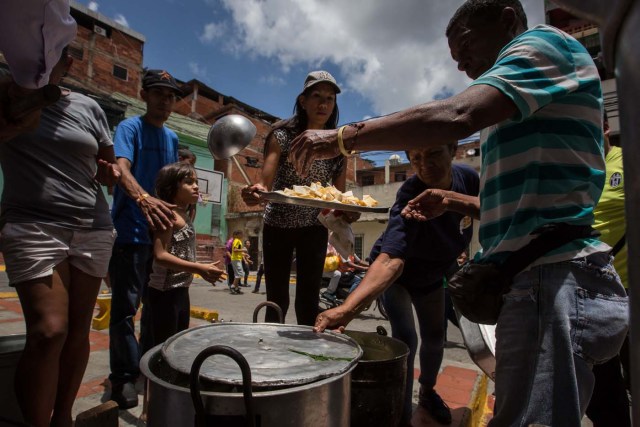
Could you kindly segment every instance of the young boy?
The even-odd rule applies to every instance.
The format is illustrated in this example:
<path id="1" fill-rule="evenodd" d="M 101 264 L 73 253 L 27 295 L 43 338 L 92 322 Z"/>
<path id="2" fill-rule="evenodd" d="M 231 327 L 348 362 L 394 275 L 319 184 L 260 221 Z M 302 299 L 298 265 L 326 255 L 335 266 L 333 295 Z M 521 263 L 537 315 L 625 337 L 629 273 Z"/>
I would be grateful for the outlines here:
<path id="1" fill-rule="evenodd" d="M 231 294 L 237 295 L 244 293 L 239 289 L 240 282 L 244 276 L 244 271 L 242 263 L 247 250 L 243 245 L 242 241 L 243 237 L 243 233 L 240 229 L 233 232 L 233 239 L 231 254 L 231 263 L 234 273 L 234 278 L 231 289 Z"/>

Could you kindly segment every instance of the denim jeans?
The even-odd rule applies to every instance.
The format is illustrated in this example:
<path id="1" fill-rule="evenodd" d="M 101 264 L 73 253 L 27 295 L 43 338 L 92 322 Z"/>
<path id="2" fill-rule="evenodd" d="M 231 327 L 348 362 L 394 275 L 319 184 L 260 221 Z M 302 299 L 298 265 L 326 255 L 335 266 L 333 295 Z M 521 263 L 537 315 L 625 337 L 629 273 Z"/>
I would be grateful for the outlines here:
<path id="1" fill-rule="evenodd" d="M 586 258 L 535 267 L 515 277 L 510 291 L 504 298 L 504 303 L 496 327 L 496 343 L 495 414 L 488 426 L 527 426 L 534 423 L 556 427 L 579 427 L 592 393 L 594 382 L 592 366 L 607 361 L 618 353 L 628 329 L 628 304 L 626 294 L 607 254 L 595 254 Z"/>
<path id="2" fill-rule="evenodd" d="M 150 349 L 153 341 L 151 335 L 149 313 L 146 309 L 146 289 L 151 269 L 152 257 L 152 246 L 148 245 L 128 244 L 114 244 L 109 270 L 112 292 L 111 312 L 109 330 L 109 348 L 111 373 L 109 377 L 112 384 L 121 384 L 135 381 L 139 374 L 139 361 L 144 352 Z M 134 323 L 134 318 L 142 302 L 144 303 L 140 323 L 140 344 L 136 339 Z"/>
<path id="3" fill-rule="evenodd" d="M 419 383 L 425 390 L 431 390 L 435 385 L 438 373 L 442 362 L 444 350 L 444 290 L 440 281 L 440 286 L 428 286 L 424 290 L 413 288 L 409 289 L 397 283 L 390 286 L 383 294 L 383 303 L 388 315 L 392 330 L 392 336 L 407 344 L 409 348 L 409 354 L 407 360 L 407 376 L 402 421 L 408 423 L 412 414 L 412 406 L 414 362 L 417 350 L 418 339 L 413 315 L 412 304 L 415 308 L 419 326 L 419 331 L 421 344 L 419 353 L 420 363 L 420 370 Z"/>

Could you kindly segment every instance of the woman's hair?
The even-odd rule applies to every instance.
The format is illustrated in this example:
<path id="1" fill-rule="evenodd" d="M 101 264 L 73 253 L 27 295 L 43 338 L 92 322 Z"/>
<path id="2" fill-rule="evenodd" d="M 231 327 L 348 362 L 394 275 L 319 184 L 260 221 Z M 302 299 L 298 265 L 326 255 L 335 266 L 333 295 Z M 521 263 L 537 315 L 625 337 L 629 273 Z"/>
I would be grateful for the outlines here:
<path id="1" fill-rule="evenodd" d="M 178 150 L 178 155 L 179 161 L 188 161 L 193 164 L 195 164 L 196 160 L 196 155 L 187 147 L 179 147 Z"/>
<path id="2" fill-rule="evenodd" d="M 183 162 L 176 162 L 163 167 L 158 173 L 155 184 L 155 190 L 157 197 L 166 202 L 173 203 L 180 183 L 184 179 L 192 176 L 196 176 L 195 168 L 190 164 Z"/>
<path id="3" fill-rule="evenodd" d="M 293 110 L 294 115 L 287 119 L 275 123 L 272 128 L 272 132 L 277 129 L 284 128 L 292 130 L 297 134 L 306 130 L 308 122 L 308 117 L 299 100 L 299 94 L 296 98 Z M 337 99 L 333 110 L 325 125 L 325 129 L 336 129 L 339 119 L 339 109 Z M 304 91 L 301 95 L 304 96 L 308 96 L 315 87 L 311 86 Z M 270 134 L 266 137 L 269 138 Z"/>

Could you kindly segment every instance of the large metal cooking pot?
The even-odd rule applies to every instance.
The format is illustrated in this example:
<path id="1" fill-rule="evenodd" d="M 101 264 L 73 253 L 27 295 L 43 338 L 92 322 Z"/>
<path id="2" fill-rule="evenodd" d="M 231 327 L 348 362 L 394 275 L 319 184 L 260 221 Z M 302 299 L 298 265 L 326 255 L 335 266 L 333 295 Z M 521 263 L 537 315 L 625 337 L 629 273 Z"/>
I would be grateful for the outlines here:
<path id="1" fill-rule="evenodd" d="M 147 423 L 148 427 L 187 425 L 193 425 L 196 413 L 192 401 L 189 385 L 189 374 L 197 355 L 213 345 L 223 345 L 234 349 L 246 359 L 250 368 L 253 422 L 261 427 L 278 426 L 349 426 L 351 374 L 363 352 L 354 340 L 344 335 L 329 333 L 317 334 L 308 326 L 268 324 L 220 323 L 190 329 L 172 337 L 163 344 L 155 347 L 145 354 L 141 362 L 141 369 L 147 380 Z M 217 355 L 203 359 L 199 377 L 201 400 L 208 419 L 214 421 L 216 425 L 247 425 L 245 399 L 242 388 L 242 375 L 236 362 L 227 355 Z"/>
<path id="2" fill-rule="evenodd" d="M 406 379 L 406 367 L 409 350 L 406 344 L 396 339 L 387 336 L 386 330 L 380 326 L 376 333 L 347 330 L 343 333 L 354 339 L 363 348 L 363 355 L 351 377 L 351 427 L 368 427 L 373 425 L 386 426 L 397 426 L 401 421 L 405 391 L 405 382 L 412 379 Z"/>

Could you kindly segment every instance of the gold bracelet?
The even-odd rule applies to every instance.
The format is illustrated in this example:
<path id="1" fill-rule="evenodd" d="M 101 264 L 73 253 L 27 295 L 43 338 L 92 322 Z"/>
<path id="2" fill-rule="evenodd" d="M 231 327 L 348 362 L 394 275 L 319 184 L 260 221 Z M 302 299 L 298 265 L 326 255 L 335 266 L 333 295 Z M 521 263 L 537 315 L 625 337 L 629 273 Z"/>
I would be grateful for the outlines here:
<path id="1" fill-rule="evenodd" d="M 149 197 L 149 194 L 147 193 L 142 193 L 136 200 L 136 204 L 140 204 L 141 201 Z"/>
<path id="2" fill-rule="evenodd" d="M 353 154 L 353 151 L 350 152 L 345 149 L 344 144 L 343 137 L 343 133 L 344 129 L 347 127 L 346 125 L 339 128 L 337 136 L 338 144 L 340 152 L 346 157 L 348 157 Z"/>

